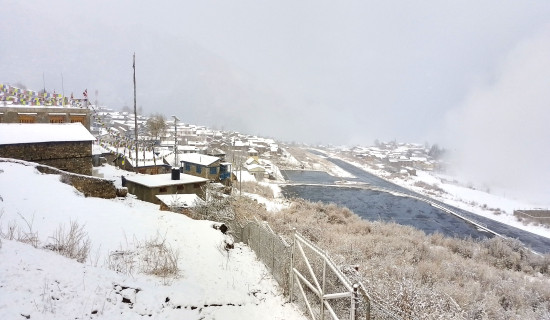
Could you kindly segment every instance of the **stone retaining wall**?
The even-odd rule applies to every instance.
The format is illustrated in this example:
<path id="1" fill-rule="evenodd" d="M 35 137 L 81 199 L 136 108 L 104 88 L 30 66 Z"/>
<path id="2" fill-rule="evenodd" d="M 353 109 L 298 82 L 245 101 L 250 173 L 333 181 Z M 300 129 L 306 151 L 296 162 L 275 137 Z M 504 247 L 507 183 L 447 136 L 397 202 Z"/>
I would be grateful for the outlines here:
<path id="1" fill-rule="evenodd" d="M 117 197 L 117 189 L 115 186 L 113 181 L 96 177 L 77 174 L 63 171 L 53 167 L 14 159 L 0 159 L 0 162 L 10 162 L 17 163 L 29 166 L 33 166 L 40 172 L 46 174 L 56 174 L 60 175 L 60 181 L 67 184 L 71 185 L 87 197 L 95 197 L 108 199 Z"/>
<path id="2" fill-rule="evenodd" d="M 92 143 L 89 141 L 77 141 L 75 142 L 52 142 L 36 143 L 20 144 L 0 145 L 0 157 L 18 159 L 37 163 L 58 168 L 67 171 L 79 174 L 92 175 Z"/>

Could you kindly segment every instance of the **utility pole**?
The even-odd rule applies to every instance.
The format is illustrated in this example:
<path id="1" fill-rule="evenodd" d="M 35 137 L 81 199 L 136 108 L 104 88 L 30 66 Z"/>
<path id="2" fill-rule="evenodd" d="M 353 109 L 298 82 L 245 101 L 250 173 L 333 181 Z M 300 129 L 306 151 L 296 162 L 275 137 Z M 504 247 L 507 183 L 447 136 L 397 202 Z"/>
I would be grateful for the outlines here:
<path id="1" fill-rule="evenodd" d="M 178 163 L 179 158 L 178 160 L 177 135 L 177 122 L 179 119 L 174 115 L 171 116 L 174 118 L 174 127 L 175 131 L 174 140 L 174 149 L 175 161 L 174 166 L 179 168 Z"/>
<path id="2" fill-rule="evenodd" d="M 62 88 L 62 105 L 64 108 L 65 104 L 64 88 L 64 86 L 63 75 L 61 72 Z"/>
<path id="3" fill-rule="evenodd" d="M 136 158 L 135 160 L 136 170 L 138 166 L 138 129 L 137 118 L 136 97 L 136 86 L 135 65 L 135 53 L 134 51 L 133 60 L 133 74 L 134 94 L 134 110 L 135 130 L 135 150 Z"/>

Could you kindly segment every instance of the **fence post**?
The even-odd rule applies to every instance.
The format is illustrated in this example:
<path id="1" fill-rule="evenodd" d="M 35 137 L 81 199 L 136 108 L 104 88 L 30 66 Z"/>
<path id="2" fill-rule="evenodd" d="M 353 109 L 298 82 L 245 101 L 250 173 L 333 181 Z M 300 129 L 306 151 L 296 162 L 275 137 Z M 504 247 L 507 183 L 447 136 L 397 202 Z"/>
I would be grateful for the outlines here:
<path id="1" fill-rule="evenodd" d="M 264 260 L 262 259 L 261 240 L 261 229 L 262 227 L 258 224 L 257 230 L 258 230 L 257 236 L 258 254 L 259 260 L 263 262 Z"/>
<path id="2" fill-rule="evenodd" d="M 293 243 L 290 258 L 291 258 L 290 269 L 290 281 L 289 300 L 292 304 L 293 297 L 294 281 L 294 270 L 293 272 L 294 266 L 294 256 L 296 241 L 296 228 L 293 228 Z"/>
<path id="3" fill-rule="evenodd" d="M 325 252 L 323 255 L 323 265 L 322 278 L 323 276 L 322 283 L 322 290 L 320 300 L 320 320 L 324 320 L 324 298 L 325 294 L 326 274 L 326 270 L 327 258 Z"/>
<path id="4" fill-rule="evenodd" d="M 357 320 L 357 316 L 358 314 L 357 309 L 359 304 L 358 289 L 359 286 L 356 282 L 354 285 L 353 283 L 353 294 L 352 298 L 353 300 L 352 306 L 353 310 L 353 318 L 350 320 Z"/>
<path id="5" fill-rule="evenodd" d="M 274 238 L 272 234 L 270 232 L 271 242 L 271 267 L 272 273 L 275 277 L 275 257 L 274 242 Z"/>

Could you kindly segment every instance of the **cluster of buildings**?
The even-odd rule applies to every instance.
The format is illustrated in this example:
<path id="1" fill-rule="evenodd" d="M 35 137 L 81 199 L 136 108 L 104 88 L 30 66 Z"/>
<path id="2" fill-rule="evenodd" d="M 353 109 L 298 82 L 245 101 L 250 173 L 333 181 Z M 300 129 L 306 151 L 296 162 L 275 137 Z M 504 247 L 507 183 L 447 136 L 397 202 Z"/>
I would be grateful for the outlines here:
<path id="1" fill-rule="evenodd" d="M 183 210 L 206 199 L 205 186 L 209 185 L 229 193 L 234 181 L 239 178 L 234 171 L 251 169 L 251 174 L 259 180 L 270 177 L 270 168 L 259 156 L 268 158 L 280 151 L 274 140 L 245 135 L 235 132 L 226 132 L 183 123 L 176 118 L 165 120 L 165 128 L 153 136 L 148 127 L 148 117 L 140 116 L 134 117 L 133 113 L 115 111 L 88 105 L 87 101 L 81 105 L 41 105 L 19 104 L 15 101 L 4 101 L 0 106 L 0 157 L 19 159 L 52 166 L 65 171 L 83 175 L 95 175 L 94 167 L 109 163 L 128 171 L 128 175 L 121 175 L 122 185 L 141 200 L 159 204 L 166 209 L 176 207 Z M 136 143 L 136 130 L 138 138 Z"/>
<path id="2" fill-rule="evenodd" d="M 354 156 L 365 160 L 377 166 L 382 169 L 392 173 L 404 173 L 416 175 L 416 170 L 431 171 L 441 168 L 441 162 L 433 156 L 434 151 L 434 147 L 430 147 L 417 144 L 389 142 L 391 143 L 377 143 L 376 146 L 364 147 L 356 147 L 350 150 Z"/>

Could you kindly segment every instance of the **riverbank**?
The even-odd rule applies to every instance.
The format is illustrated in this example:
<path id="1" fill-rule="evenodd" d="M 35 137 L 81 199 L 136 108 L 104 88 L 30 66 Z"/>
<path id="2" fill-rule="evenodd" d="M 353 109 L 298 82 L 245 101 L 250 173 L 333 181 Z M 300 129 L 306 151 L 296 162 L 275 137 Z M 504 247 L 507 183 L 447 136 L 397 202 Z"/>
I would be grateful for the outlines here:
<path id="1" fill-rule="evenodd" d="M 489 193 L 482 190 L 477 190 L 454 182 L 453 178 L 438 175 L 432 172 L 417 171 L 416 176 L 403 176 L 391 175 L 387 172 L 341 153 L 328 153 L 324 150 L 318 150 L 333 158 L 342 160 L 380 178 L 447 204 L 470 212 L 483 217 L 529 232 L 545 237 L 550 239 L 550 228 L 542 225 L 537 225 L 520 221 L 512 214 L 515 209 L 529 208 L 533 206 L 524 202 Z M 294 169 L 302 168 L 313 170 L 321 170 L 341 179 L 353 178 L 353 175 L 324 158 L 300 148 L 289 148 L 288 152 L 293 156 Z"/>

